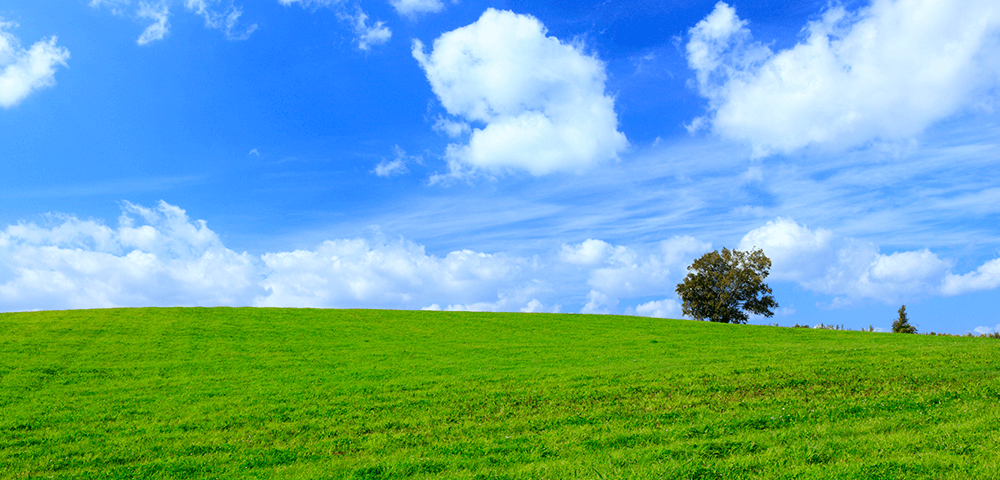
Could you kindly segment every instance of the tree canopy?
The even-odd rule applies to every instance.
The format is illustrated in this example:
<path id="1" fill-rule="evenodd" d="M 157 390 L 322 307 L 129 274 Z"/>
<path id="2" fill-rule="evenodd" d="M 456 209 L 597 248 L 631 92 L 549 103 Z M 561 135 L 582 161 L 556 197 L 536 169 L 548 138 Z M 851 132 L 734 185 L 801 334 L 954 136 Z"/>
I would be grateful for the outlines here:
<path id="1" fill-rule="evenodd" d="M 682 283 L 677 285 L 676 290 L 683 302 L 683 314 L 698 320 L 726 323 L 746 323 L 749 318 L 748 313 L 770 317 L 778 306 L 772 295 L 772 290 L 764 281 L 768 274 L 772 263 L 759 248 L 747 252 L 723 248 L 721 252 L 715 251 L 707 253 L 695 261 L 688 268 L 689 272 Z"/>
<path id="2" fill-rule="evenodd" d="M 917 332 L 916 327 L 908 323 L 908 319 L 905 305 L 902 305 L 898 312 L 898 318 L 892 325 L 892 333 L 908 333 L 912 334 Z"/>

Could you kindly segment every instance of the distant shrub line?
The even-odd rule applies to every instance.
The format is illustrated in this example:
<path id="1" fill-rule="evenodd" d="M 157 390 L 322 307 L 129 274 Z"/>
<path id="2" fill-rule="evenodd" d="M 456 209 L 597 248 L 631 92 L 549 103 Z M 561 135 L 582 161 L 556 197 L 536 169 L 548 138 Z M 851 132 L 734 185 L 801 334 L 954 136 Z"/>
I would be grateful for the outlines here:
<path id="1" fill-rule="evenodd" d="M 915 326 L 909 324 L 905 304 L 898 311 L 898 317 L 894 322 L 892 326 L 892 333 L 897 333 L 918 334 L 917 330 Z M 936 336 L 963 337 L 1000 339 L 1000 331 L 996 331 L 991 333 L 985 333 L 976 335 L 970 332 L 963 335 L 958 334 L 938 333 L 932 331 L 923 335 Z M 854 331 L 841 325 L 827 325 L 822 323 L 818 325 L 811 326 L 807 324 L 801 325 L 797 323 L 789 328 L 806 328 L 847 331 Z M 871 324 L 867 329 L 863 328 L 856 331 L 865 332 L 875 332 L 875 329 Z M 781 325 L 775 323 L 766 325 L 770 326 L 781 327 Z"/>
<path id="2" fill-rule="evenodd" d="M 815 325 L 800 325 L 797 323 L 788 328 L 814 328 L 824 330 L 842 330 L 850 332 L 874 332 L 875 328 L 870 325 L 866 328 L 859 330 L 852 330 L 841 325 L 827 325 L 823 324 Z M 954 333 L 941 333 L 932 332 L 928 333 L 921 333 L 917 335 L 928 335 L 934 337 L 961 337 L 984 338 L 995 338 L 1000 339 L 1000 332 L 984 333 L 977 335 L 971 332 L 962 335 Z M 769 325 L 773 327 L 781 327 L 777 323 Z"/>
<path id="3" fill-rule="evenodd" d="M 787 328 L 806 328 L 831 330 L 848 331 L 875 332 L 874 327 L 870 326 L 866 329 L 854 330 L 846 328 L 842 325 L 829 325 L 821 324 L 813 326 L 807 325 L 801 325 L 797 323 L 792 326 Z M 1000 339 L 1000 331 L 997 332 L 978 334 L 969 333 L 963 334 L 937 333 L 932 331 L 932 332 L 920 334 L 922 335 L 935 336 L 962 337 L 981 338 L 987 338 Z M 783 327 L 776 323 L 774 324 L 768 324 L 768 326 Z"/>

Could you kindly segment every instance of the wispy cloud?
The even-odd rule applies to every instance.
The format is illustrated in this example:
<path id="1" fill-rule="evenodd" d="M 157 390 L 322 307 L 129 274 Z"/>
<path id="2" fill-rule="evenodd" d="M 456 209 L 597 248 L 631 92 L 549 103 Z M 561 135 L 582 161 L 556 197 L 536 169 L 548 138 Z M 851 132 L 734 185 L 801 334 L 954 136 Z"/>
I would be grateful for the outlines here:
<path id="1" fill-rule="evenodd" d="M 441 12 L 444 8 L 444 2 L 440 0 L 390 0 L 391 4 L 400 15 L 413 18 L 420 14 Z"/>
<path id="2" fill-rule="evenodd" d="M 18 104 L 32 92 L 55 84 L 55 72 L 58 65 L 66 66 L 70 55 L 68 49 L 56 45 L 57 40 L 55 36 L 35 42 L 28 50 L 21 47 L 19 38 L 13 35 L 10 30 L 17 27 L 16 23 L 4 21 L 0 16 L 0 107 L 10 108 Z"/>
<path id="3" fill-rule="evenodd" d="M 381 177 L 390 177 L 396 175 L 401 175 L 407 173 L 408 169 L 406 166 L 407 160 L 411 158 L 407 155 L 405 151 L 397 145 L 394 148 L 394 158 L 391 160 L 383 159 L 375 168 L 372 172 Z M 411 159 L 420 162 L 419 157 L 415 157 Z"/>
<path id="4" fill-rule="evenodd" d="M 169 29 L 169 24 L 168 20 L 169 14 L 169 9 L 165 3 L 161 3 L 155 6 L 145 2 L 140 2 L 137 17 L 155 21 L 147 27 L 137 40 L 137 44 L 142 45 L 155 41 L 163 39 Z"/>
<path id="5" fill-rule="evenodd" d="M 89 5 L 95 8 L 107 8 L 115 15 L 127 16 L 130 12 L 135 18 L 152 21 L 137 39 L 137 44 L 145 45 L 164 39 L 170 32 L 169 16 L 174 5 L 183 4 L 183 9 L 203 18 L 205 27 L 222 31 L 228 40 L 246 40 L 258 27 L 255 22 L 245 26 L 240 20 L 242 13 L 242 7 L 237 6 L 230 0 L 171 0 L 149 1 L 141 0 L 135 4 L 132 0 L 92 0 Z"/>
<path id="6" fill-rule="evenodd" d="M 852 238 L 877 247 L 877 253 L 928 251 L 951 264 L 954 275 L 977 271 L 1000 247 L 1000 235 L 993 227 L 1000 203 L 989 202 L 999 180 L 994 161 L 1000 153 L 1000 133 L 986 121 L 973 128 L 964 123 L 935 126 L 922 136 L 920 147 L 903 155 L 872 148 L 834 155 L 812 155 L 809 159 L 776 157 L 763 160 L 748 160 L 751 149 L 706 138 L 671 141 L 631 153 L 619 164 L 598 165 L 586 175 L 530 178 L 515 177 L 495 184 L 413 192 L 365 213 L 363 223 L 339 225 L 335 235 L 356 231 L 374 223 L 387 232 L 419 240 L 436 252 L 465 247 L 488 251 L 536 252 L 551 249 L 553 241 L 579 247 L 588 238 L 631 247 L 650 246 L 666 237 L 685 234 L 720 246 L 735 247 L 747 233 L 778 217 L 789 218 L 818 232 L 828 230 L 832 239 Z"/>
<path id="7" fill-rule="evenodd" d="M 392 32 L 383 21 L 377 21 L 370 23 L 368 15 L 358 7 L 351 15 L 347 15 L 347 19 L 352 23 L 358 48 L 363 51 L 367 51 L 373 46 L 387 43 L 391 38 Z"/>
<path id="8" fill-rule="evenodd" d="M 386 22 L 378 20 L 370 22 L 369 15 L 358 5 L 350 6 L 342 0 L 278 0 L 279 4 L 286 6 L 297 4 L 306 9 L 315 11 L 321 8 L 327 8 L 333 10 L 340 19 L 350 25 L 353 31 L 355 43 L 359 50 L 368 51 L 374 46 L 385 44 L 391 39 L 392 33 Z"/>
<path id="9" fill-rule="evenodd" d="M 258 27 L 256 23 L 241 28 L 239 19 L 242 15 L 242 8 L 234 5 L 231 0 L 227 4 L 222 0 L 185 0 L 185 8 L 202 17 L 206 27 L 221 30 L 229 40 L 246 40 Z M 224 5 L 221 9 L 214 7 L 220 3 Z"/>
<path id="10" fill-rule="evenodd" d="M 326 7 L 327 8 L 344 3 L 344 0 L 278 0 L 278 3 L 284 6 L 289 6 L 294 4 L 298 4 L 304 8 L 310 8 L 314 9 L 322 7 Z"/>

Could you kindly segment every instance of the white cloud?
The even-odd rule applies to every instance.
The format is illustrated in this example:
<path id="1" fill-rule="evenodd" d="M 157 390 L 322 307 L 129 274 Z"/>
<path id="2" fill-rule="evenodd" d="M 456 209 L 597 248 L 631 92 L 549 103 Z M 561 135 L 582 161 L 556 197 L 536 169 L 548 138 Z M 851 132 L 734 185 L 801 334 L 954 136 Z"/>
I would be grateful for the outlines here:
<path id="1" fill-rule="evenodd" d="M 686 268 L 696 256 L 710 249 L 710 245 L 686 236 L 673 238 L 660 243 L 658 251 L 647 255 L 640 255 L 631 248 L 620 246 L 607 249 L 602 261 L 604 265 L 590 270 L 588 285 L 602 294 L 615 299 L 674 293 L 674 285 L 686 275 Z"/>
<path id="2" fill-rule="evenodd" d="M 971 0 L 963 3 L 944 0 L 874 0 L 871 5 L 851 13 L 838 5 L 827 9 L 818 20 L 812 21 L 804 28 L 805 38 L 793 47 L 776 52 L 752 39 L 746 21 L 739 18 L 733 8 L 720 1 L 711 14 L 691 29 L 687 47 L 688 65 L 695 71 L 699 92 L 709 100 L 709 115 L 693 120 L 691 129 L 707 124 L 720 136 L 750 142 L 761 156 L 776 151 L 787 152 L 811 145 L 845 148 L 880 140 L 896 141 L 913 137 L 935 122 L 980 103 L 982 96 L 1000 80 L 1000 62 L 995 54 L 1000 43 L 1000 6 L 994 0 Z"/>
<path id="3" fill-rule="evenodd" d="M 821 228 L 814 231 L 798 224 L 793 220 L 780 217 L 764 226 L 751 231 L 744 236 L 739 245 L 739 249 L 746 250 L 761 248 L 772 262 L 771 278 L 777 281 L 787 281 L 806 282 L 825 275 L 827 267 L 837 261 L 833 232 Z"/>
<path id="4" fill-rule="evenodd" d="M 604 262 L 605 259 L 616 250 L 608 243 L 600 240 L 588 239 L 577 245 L 563 245 L 559 253 L 559 258 L 564 262 L 577 265 L 595 265 Z M 625 253 L 625 247 L 618 247 L 623 254 Z"/>
<path id="5" fill-rule="evenodd" d="M 587 297 L 588 301 L 581 310 L 581 313 L 588 314 L 609 314 L 612 310 L 616 308 L 619 302 L 617 298 L 612 297 L 595 290 L 591 290 Z"/>
<path id="6" fill-rule="evenodd" d="M 810 230 L 790 219 L 779 218 L 747 233 L 741 241 L 738 248 L 746 250 L 756 247 L 761 248 L 772 261 L 772 279 L 780 281 L 793 281 L 811 290 L 841 297 L 834 299 L 833 306 L 846 306 L 859 299 L 872 299 L 889 303 L 893 303 L 928 295 L 955 295 L 972 291 L 997 288 L 1000 284 L 1000 258 L 987 262 L 976 271 L 963 275 L 951 274 L 952 262 L 941 258 L 927 249 L 882 254 L 874 244 L 850 238 L 838 238 L 825 229 Z"/>
<path id="7" fill-rule="evenodd" d="M 159 305 L 234 305 L 437 309 L 456 311 L 493 311 L 558 312 L 567 301 L 584 313 L 631 313 L 648 316 L 679 317 L 680 306 L 672 291 L 692 260 L 712 247 L 691 237 L 675 237 L 650 247 L 630 247 L 593 239 L 560 247 L 543 258 L 459 250 L 440 256 L 428 254 L 423 246 L 406 240 L 388 241 L 356 238 L 325 241 L 313 249 L 266 253 L 258 257 L 229 250 L 203 220 L 192 221 L 181 208 L 162 202 L 154 208 L 125 203 L 116 227 L 70 216 L 50 216 L 44 224 L 20 223 L 0 230 L 0 310 Z M 873 244 L 802 226 L 789 219 L 778 219 L 748 233 L 738 248 L 762 247 L 773 261 L 773 279 L 797 282 L 807 289 L 834 296 L 831 306 L 846 306 L 867 298 L 892 303 L 928 295 L 953 295 L 1000 287 L 1000 259 L 990 261 L 965 276 L 951 273 L 951 263 L 926 249 L 883 254 Z M 661 298 L 636 304 L 629 299 Z"/>
<path id="8" fill-rule="evenodd" d="M 606 75 L 603 63 L 582 51 L 582 46 L 567 44 L 546 34 L 546 29 L 536 18 L 490 8 L 473 24 L 445 33 L 435 40 L 431 53 L 427 54 L 420 40 L 413 41 L 413 56 L 424 70 L 433 90 L 449 114 L 475 125 L 466 144 L 450 143 L 446 152 L 452 175 L 458 176 L 476 169 L 499 171 L 511 168 L 525 170 L 536 176 L 556 171 L 581 171 L 599 162 L 616 159 L 629 143 L 619 130 L 613 97 L 604 94 Z"/>
<path id="9" fill-rule="evenodd" d="M 304 8 L 332 7 L 332 6 L 341 4 L 344 0 L 278 0 L 278 3 L 284 6 L 289 6 L 294 4 L 298 4 Z"/>
<path id="10" fill-rule="evenodd" d="M 395 175 L 404 174 L 409 171 L 402 160 L 397 158 L 390 161 L 388 160 L 384 160 L 377 165 L 373 171 L 377 176 L 384 177 L 389 177 Z"/>
<path id="11" fill-rule="evenodd" d="M 261 292 L 254 257 L 226 249 L 215 234 L 202 222 L 191 223 L 182 209 L 161 202 L 157 208 L 151 209 L 126 203 L 117 228 L 108 227 L 96 222 L 67 217 L 55 225 L 18 224 L 10 226 L 0 234 L 0 309 L 11 310 L 54 309 L 162 305 L 249 305 Z"/>
<path id="12" fill-rule="evenodd" d="M 236 6 L 230 1 L 226 7 L 220 11 L 212 8 L 212 5 L 218 3 L 225 3 L 220 0 L 185 0 L 185 7 L 203 18 L 206 27 L 222 30 L 228 40 L 245 40 L 259 27 L 255 23 L 243 28 L 239 28 L 239 19 L 242 15 L 242 8 Z"/>
<path id="13" fill-rule="evenodd" d="M 166 4 L 161 4 L 154 6 L 145 2 L 140 2 L 137 14 L 139 18 L 154 20 L 154 22 L 147 27 L 137 40 L 137 44 L 144 45 L 156 40 L 160 40 L 165 36 L 169 29 L 169 24 L 168 20 L 169 14 L 169 9 Z"/>
<path id="14" fill-rule="evenodd" d="M 349 10 L 344 0 L 278 0 L 279 4 L 287 7 L 296 3 L 305 9 L 315 10 L 322 7 L 333 9 L 341 20 L 347 22 L 351 27 L 355 36 L 355 43 L 360 51 L 369 51 L 371 47 L 387 43 L 391 38 L 392 32 L 383 20 L 369 23 L 369 16 L 359 6 L 355 5 L 353 10 Z"/>
<path id="15" fill-rule="evenodd" d="M 383 21 L 377 21 L 371 24 L 368 23 L 368 15 L 359 8 L 350 19 L 352 22 L 358 48 L 363 51 L 368 51 L 372 46 L 387 43 L 391 37 L 391 30 L 387 27 Z"/>
<path id="16" fill-rule="evenodd" d="M 362 239 L 325 241 L 314 251 L 302 250 L 265 254 L 262 258 L 267 270 L 263 285 L 270 293 L 258 303 L 263 305 L 333 307 L 356 306 L 406 308 L 417 308 L 430 302 L 451 304 L 450 309 L 494 310 L 509 305 L 510 290 L 521 283 L 529 282 L 533 266 L 531 260 L 502 254 L 488 254 L 464 250 L 452 252 L 441 258 L 426 254 L 422 246 L 406 241 L 375 243 Z M 487 301 L 491 297 L 500 303 Z"/>
<path id="17" fill-rule="evenodd" d="M 975 327 L 974 331 L 978 334 L 983 335 L 990 334 L 996 332 L 1000 332 L 1000 323 L 994 327 L 982 326 Z"/>
<path id="18" fill-rule="evenodd" d="M 665 299 L 658 301 L 652 301 L 638 305 L 635 309 L 636 314 L 642 316 L 661 318 L 681 318 L 682 312 L 682 306 L 676 299 Z"/>
<path id="19" fill-rule="evenodd" d="M 465 122 L 457 121 L 447 118 L 442 117 L 437 120 L 433 126 L 434 130 L 441 132 L 452 138 L 458 138 L 471 132 L 471 128 L 469 124 Z"/>
<path id="20" fill-rule="evenodd" d="M 689 237 L 676 237 L 658 244 L 648 252 L 591 239 L 543 258 L 459 250 L 440 256 L 428 254 L 422 245 L 401 239 L 394 241 L 361 238 L 328 240 L 313 249 L 275 252 L 254 256 L 229 250 L 203 220 L 191 221 L 184 210 L 162 201 L 153 209 L 125 202 L 116 227 L 71 216 L 50 215 L 44 224 L 20 223 L 0 231 L 0 311 L 52 308 L 85 308 L 123 306 L 230 305 L 436 309 L 455 311 L 497 311 L 560 312 L 566 300 L 582 304 L 582 312 L 621 313 L 622 299 L 670 293 L 691 257 L 710 246 Z M 642 314 L 671 311 L 669 299 L 640 308 Z M 596 244 L 601 254 L 586 253 Z"/>
<path id="21" fill-rule="evenodd" d="M 392 160 L 383 159 L 375 168 L 372 172 L 381 177 L 387 177 L 404 174 L 408 172 L 406 165 L 408 157 L 403 149 L 398 146 L 394 147 L 395 158 Z M 420 162 L 420 157 L 414 157 L 414 160 Z"/>
<path id="22" fill-rule="evenodd" d="M 559 261 L 585 268 L 588 274 L 587 283 L 591 288 L 582 313 L 609 313 L 614 312 L 621 299 L 654 295 L 673 294 L 675 285 L 686 275 L 686 267 L 698 255 L 710 249 L 711 245 L 688 236 L 681 236 L 661 242 L 653 253 L 643 256 L 633 249 L 625 246 L 614 246 L 601 240 L 589 239 L 576 245 L 563 245 L 558 254 Z M 668 312 L 673 299 L 666 299 L 658 302 L 650 302 L 635 308 L 636 314 L 654 317 L 656 312 Z"/>
<path id="23" fill-rule="evenodd" d="M 108 7 L 114 15 L 125 15 L 131 9 L 136 18 L 154 21 L 143 32 L 137 40 L 138 45 L 144 45 L 163 39 L 169 32 L 170 25 L 168 20 L 172 6 L 176 5 L 181 0 L 163 0 L 152 2 L 140 0 L 133 10 L 133 0 L 92 0 L 89 5 L 94 8 Z M 206 27 L 222 31 L 228 40 L 246 40 L 258 27 L 256 23 L 241 27 L 242 8 L 237 6 L 230 0 L 183 0 L 184 9 L 203 18 Z"/>
<path id="24" fill-rule="evenodd" d="M 403 16 L 413 17 L 419 14 L 426 13 L 435 13 L 444 9 L 444 3 L 440 0 L 391 0 L 392 6 L 396 9 L 397 13 Z"/>
<path id="25" fill-rule="evenodd" d="M 106 6 L 111 9 L 112 13 L 116 15 L 122 15 L 125 13 L 124 8 L 130 5 L 132 0 L 91 0 L 88 6 L 95 8 Z"/>
<path id="26" fill-rule="evenodd" d="M 18 104 L 32 92 L 55 84 L 55 70 L 58 65 L 66 66 L 70 55 L 68 49 L 56 45 L 56 36 L 40 40 L 26 50 L 21 48 L 19 39 L 8 31 L 17 25 L 0 19 L 0 107 L 10 108 Z"/>
<path id="27" fill-rule="evenodd" d="M 438 305 L 437 309 L 447 311 L 495 312 L 504 311 L 518 311 L 526 313 L 540 313 L 544 312 L 553 313 L 558 313 L 560 306 L 555 305 L 547 309 L 544 304 L 538 300 L 533 298 L 529 301 L 525 302 L 525 289 L 519 289 L 512 292 L 501 292 L 497 301 L 493 302 L 480 302 L 465 304 L 450 304 L 446 307 L 442 309 Z M 422 308 L 430 311 L 437 304 L 433 304 L 429 307 Z M 520 304 L 524 306 L 519 308 Z"/>
<path id="28" fill-rule="evenodd" d="M 0 233 L 0 311 L 48 308 L 87 308 L 120 306 L 223 305 L 418 308 L 433 301 L 452 310 L 555 311 L 558 305 L 546 308 L 539 299 L 552 292 L 545 282 L 533 278 L 539 267 L 534 259 L 461 250 L 439 257 L 426 254 L 422 246 L 402 240 L 391 242 L 351 239 L 326 241 L 313 250 L 269 253 L 257 257 L 228 250 L 204 221 L 191 221 L 181 208 L 162 202 L 153 209 L 125 202 L 117 227 L 67 216 L 51 216 L 47 226 L 30 223 L 12 224 Z"/>
<path id="29" fill-rule="evenodd" d="M 526 306 L 520 309 L 521 312 L 526 313 L 536 313 L 545 312 L 544 307 L 542 303 L 536 299 L 532 299 Z"/>
<path id="30" fill-rule="evenodd" d="M 990 290 L 1000 287 L 1000 259 L 994 259 L 985 263 L 975 271 L 962 275 L 948 274 L 944 280 L 943 291 L 944 295 L 957 295 L 973 291 Z"/>

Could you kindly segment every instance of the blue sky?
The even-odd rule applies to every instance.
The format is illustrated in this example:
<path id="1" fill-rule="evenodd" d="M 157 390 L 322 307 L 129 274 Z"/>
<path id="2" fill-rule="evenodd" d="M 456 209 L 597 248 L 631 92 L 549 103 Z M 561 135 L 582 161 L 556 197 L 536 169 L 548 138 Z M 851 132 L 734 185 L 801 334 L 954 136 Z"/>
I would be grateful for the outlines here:
<path id="1" fill-rule="evenodd" d="M 0 5 L 0 311 L 158 305 L 243 305 L 578 312 L 680 317 L 674 288 L 693 259 L 717 248 L 763 248 L 774 263 L 769 282 L 781 307 L 769 322 L 888 328 L 902 303 L 921 332 L 995 332 L 1000 283 L 1000 8 L 993 1 L 755 2 L 489 2 L 438 0 L 31 0 Z"/>

